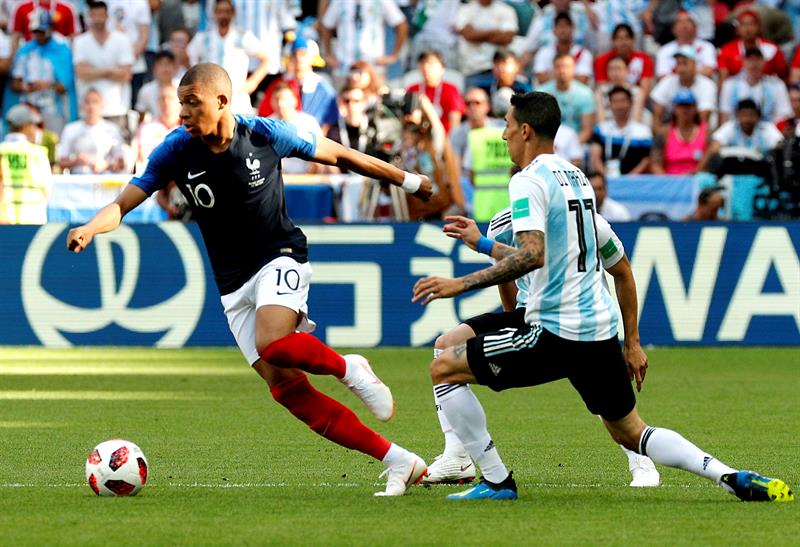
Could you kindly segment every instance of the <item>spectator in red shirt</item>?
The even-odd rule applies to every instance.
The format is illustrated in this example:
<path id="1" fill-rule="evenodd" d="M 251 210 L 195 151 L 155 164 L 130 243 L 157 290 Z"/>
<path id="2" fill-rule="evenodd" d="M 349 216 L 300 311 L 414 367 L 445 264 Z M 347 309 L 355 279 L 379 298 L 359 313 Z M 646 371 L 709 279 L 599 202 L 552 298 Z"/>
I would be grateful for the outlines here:
<path id="1" fill-rule="evenodd" d="M 800 47 L 798 47 L 797 51 L 796 51 L 791 65 L 790 82 L 793 84 L 800 83 Z"/>
<path id="2" fill-rule="evenodd" d="M 418 66 L 423 78 L 422 83 L 412 85 L 407 89 L 407 93 L 420 93 L 424 84 L 424 93 L 431 101 L 447 133 L 459 125 L 465 109 L 465 103 L 457 88 L 453 84 L 443 81 L 444 69 L 444 62 L 443 57 L 437 50 L 425 50 L 418 56 Z"/>
<path id="3" fill-rule="evenodd" d="M 594 72 L 596 83 L 601 84 L 609 80 L 607 68 L 610 60 L 615 57 L 620 57 L 627 61 L 628 67 L 628 80 L 631 85 L 638 86 L 643 97 L 647 97 L 652 89 L 655 71 L 653 59 L 642 51 L 634 50 L 635 35 L 631 26 L 625 23 L 616 26 L 612 35 L 612 49 L 596 58 L 594 65 Z"/>
<path id="4" fill-rule="evenodd" d="M 80 27 L 75 9 L 71 2 L 60 0 L 23 0 L 16 5 L 10 19 L 9 27 L 12 34 L 12 51 L 16 51 L 19 44 L 20 37 L 26 42 L 32 39 L 32 32 L 30 28 L 31 16 L 33 11 L 39 8 L 50 10 L 52 17 L 52 31 L 67 37 L 72 37 L 80 32 Z"/>
<path id="5" fill-rule="evenodd" d="M 787 64 L 784 56 L 777 44 L 761 38 L 761 25 L 759 16 L 753 10 L 744 10 L 737 17 L 738 25 L 737 30 L 738 40 L 731 41 L 722 46 L 718 57 L 719 71 L 719 84 L 720 88 L 726 77 L 735 75 L 740 72 L 743 66 L 744 53 L 748 48 L 757 47 L 762 51 L 765 63 L 764 68 L 764 74 L 777 76 L 785 80 L 788 74 Z"/>

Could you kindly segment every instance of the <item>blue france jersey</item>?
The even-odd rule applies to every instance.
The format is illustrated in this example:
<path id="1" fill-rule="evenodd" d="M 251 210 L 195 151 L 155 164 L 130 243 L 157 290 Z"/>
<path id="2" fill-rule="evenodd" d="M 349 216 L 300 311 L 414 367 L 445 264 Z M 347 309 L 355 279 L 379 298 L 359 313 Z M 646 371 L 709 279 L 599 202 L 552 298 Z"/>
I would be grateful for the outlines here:
<path id="1" fill-rule="evenodd" d="M 290 256 L 299 262 L 307 262 L 307 241 L 301 230 L 295 226 L 287 214 L 280 167 L 282 157 L 297 157 L 308 160 L 313 159 L 316 151 L 316 136 L 283 121 L 237 115 L 233 139 L 228 149 L 220 153 L 212 153 L 199 138 L 193 138 L 183 127 L 173 130 L 150 156 L 145 172 L 130 182 L 149 194 L 166 187 L 170 181 L 174 181 L 191 206 L 193 217 L 200 227 L 220 293 L 224 295 L 237 290 L 263 266 L 278 256 Z"/>

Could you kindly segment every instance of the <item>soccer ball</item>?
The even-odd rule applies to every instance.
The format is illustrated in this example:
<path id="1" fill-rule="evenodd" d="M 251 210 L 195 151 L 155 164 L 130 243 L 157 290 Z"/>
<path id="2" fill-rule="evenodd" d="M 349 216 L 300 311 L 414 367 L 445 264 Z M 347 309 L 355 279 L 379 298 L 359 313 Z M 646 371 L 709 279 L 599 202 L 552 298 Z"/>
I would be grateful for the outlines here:
<path id="1" fill-rule="evenodd" d="M 129 496 L 136 495 L 146 483 L 148 472 L 148 463 L 143 451 L 135 444 L 129 441 L 118 439 L 114 439 L 98 444 L 86 460 L 86 475 L 88 483 L 95 494 L 102 496 Z"/>

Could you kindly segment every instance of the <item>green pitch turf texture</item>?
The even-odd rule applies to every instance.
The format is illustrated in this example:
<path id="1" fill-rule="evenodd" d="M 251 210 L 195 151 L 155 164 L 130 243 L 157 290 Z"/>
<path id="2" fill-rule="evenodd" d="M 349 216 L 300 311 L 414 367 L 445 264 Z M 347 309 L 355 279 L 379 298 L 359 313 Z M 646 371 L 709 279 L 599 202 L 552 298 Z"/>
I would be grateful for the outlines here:
<path id="1" fill-rule="evenodd" d="M 270 399 L 264 384 L 233 349 L 154 350 L 109 348 L 62 350 L 0 348 L 0 545 L 172 545 L 179 544 L 382 545 L 439 544 L 522 545 L 545 544 L 602 545 L 743 545 L 800 544 L 800 502 L 744 504 L 704 479 L 662 467 L 662 488 L 630 489 L 626 458 L 566 382 L 500 394 L 475 388 L 486 409 L 493 438 L 520 485 L 518 502 L 454 502 L 443 499 L 463 486 L 414 487 L 402 498 L 374 498 L 372 494 L 383 487 L 381 463 L 334 445 L 314 434 Z M 658 349 L 650 351 L 651 369 L 639 400 L 641 413 L 650 423 L 674 428 L 725 462 L 781 478 L 800 488 L 800 362 L 797 349 Z M 395 394 L 397 415 L 390 424 L 377 423 L 346 388 L 329 378 L 314 378 L 315 385 L 345 402 L 371 426 L 432 462 L 442 445 L 427 372 L 430 350 L 382 349 L 363 351 Z M 136 498 L 97 498 L 84 483 L 84 460 L 96 443 L 119 436 L 139 443 L 150 460 L 149 483 Z"/>

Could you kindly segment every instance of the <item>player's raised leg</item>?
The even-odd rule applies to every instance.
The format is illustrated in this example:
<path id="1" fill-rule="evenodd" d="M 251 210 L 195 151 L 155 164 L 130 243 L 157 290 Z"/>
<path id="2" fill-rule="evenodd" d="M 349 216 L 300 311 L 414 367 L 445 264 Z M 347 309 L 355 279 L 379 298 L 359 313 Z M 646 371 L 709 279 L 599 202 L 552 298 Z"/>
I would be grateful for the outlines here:
<path id="1" fill-rule="evenodd" d="M 622 419 L 610 422 L 603 421 L 614 439 L 628 448 L 651 458 L 655 463 L 681 469 L 713 481 L 729 492 L 744 501 L 793 501 L 794 494 L 790 487 L 782 480 L 765 477 L 754 472 L 734 469 L 699 448 L 679 434 L 672 430 L 647 426 L 635 408 Z"/>

